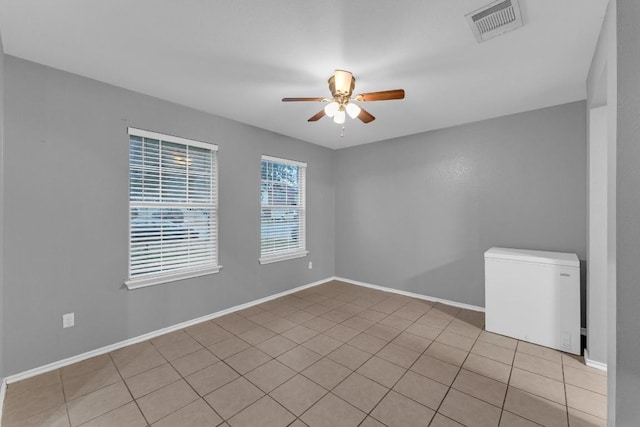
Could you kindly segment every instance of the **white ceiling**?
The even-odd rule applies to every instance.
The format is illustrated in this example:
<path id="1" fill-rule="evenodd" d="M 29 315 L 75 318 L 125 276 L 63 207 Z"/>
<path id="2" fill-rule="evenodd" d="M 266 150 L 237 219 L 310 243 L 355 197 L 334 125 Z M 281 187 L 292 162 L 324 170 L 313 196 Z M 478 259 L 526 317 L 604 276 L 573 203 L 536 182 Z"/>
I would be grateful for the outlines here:
<path id="1" fill-rule="evenodd" d="M 463 15 L 487 4 L 490 0 L 323 0 L 0 0 L 0 29 L 6 53 L 331 148 L 341 148 L 583 99 L 586 95 L 585 82 L 608 0 L 520 0 L 525 27 L 478 45 Z M 340 135 L 340 127 L 327 118 L 311 124 L 306 119 L 321 109 L 322 103 L 281 103 L 281 97 L 328 97 L 327 80 L 336 68 L 352 71 L 357 80 L 355 93 L 401 88 L 406 89 L 406 100 L 366 103 L 365 108 L 378 118 L 368 125 L 348 118 L 343 139 Z"/>

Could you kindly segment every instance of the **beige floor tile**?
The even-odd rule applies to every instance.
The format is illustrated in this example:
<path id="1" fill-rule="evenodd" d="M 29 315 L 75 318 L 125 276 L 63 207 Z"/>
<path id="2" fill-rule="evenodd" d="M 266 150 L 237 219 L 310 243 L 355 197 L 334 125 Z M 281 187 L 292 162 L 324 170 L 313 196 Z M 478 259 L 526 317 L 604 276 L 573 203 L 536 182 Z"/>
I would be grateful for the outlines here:
<path id="1" fill-rule="evenodd" d="M 339 363 L 352 370 L 356 370 L 357 369 L 372 356 L 371 354 L 352 346 L 348 344 L 343 345 L 326 356 L 328 358 Z"/>
<path id="2" fill-rule="evenodd" d="M 259 325 L 261 325 L 278 319 L 280 317 L 275 314 L 265 310 L 260 313 L 257 313 L 253 315 L 248 317 L 249 320 Z"/>
<path id="3" fill-rule="evenodd" d="M 250 344 L 255 345 L 272 337 L 276 335 L 274 332 L 261 326 L 258 326 L 245 332 L 239 335 L 242 340 L 247 342 Z"/>
<path id="4" fill-rule="evenodd" d="M 317 316 L 320 316 L 332 310 L 331 308 L 326 306 L 319 303 L 311 305 L 305 308 L 305 312 L 306 311 Z"/>
<path id="5" fill-rule="evenodd" d="M 252 427 L 256 426 L 265 427 L 284 427 L 289 425 L 295 420 L 295 416 L 288 411 L 269 396 L 265 396 L 227 421 L 233 427 Z"/>
<path id="6" fill-rule="evenodd" d="M 189 327 L 183 330 L 203 346 L 207 347 L 228 338 L 233 335 L 210 320 Z"/>
<path id="7" fill-rule="evenodd" d="M 379 383 L 388 388 L 393 387 L 396 382 L 402 377 L 406 371 L 406 369 L 375 356 L 374 356 L 362 365 L 357 371 L 359 373 Z"/>
<path id="8" fill-rule="evenodd" d="M 184 377 L 185 377 L 197 371 L 205 368 L 219 361 L 220 360 L 207 349 L 202 349 L 182 357 L 175 360 L 171 363 L 176 370 Z"/>
<path id="9" fill-rule="evenodd" d="M 394 385 L 393 390 L 432 409 L 436 410 L 439 406 L 447 393 L 448 387 L 438 382 L 408 370 L 403 377 Z"/>
<path id="10" fill-rule="evenodd" d="M 404 347 L 417 352 L 421 353 L 431 345 L 433 341 L 429 339 L 425 338 L 410 333 L 404 332 L 395 338 L 392 342 L 397 345 Z"/>
<path id="11" fill-rule="evenodd" d="M 215 390 L 240 376 L 236 372 L 223 362 L 219 362 L 211 366 L 196 372 L 185 378 L 188 383 L 197 391 L 200 396 L 203 396 Z"/>
<path id="12" fill-rule="evenodd" d="M 301 415 L 327 393 L 327 391 L 312 381 L 301 375 L 297 375 L 270 393 L 270 396 L 284 406 L 284 407 L 297 416 Z"/>
<path id="13" fill-rule="evenodd" d="M 219 415 L 214 412 L 201 398 L 176 411 L 154 423 L 152 427 L 173 427 L 178 426 L 201 427 L 218 426 L 222 421 Z"/>
<path id="14" fill-rule="evenodd" d="M 477 340 L 492 344 L 497 345 L 513 350 L 517 348 L 518 341 L 516 339 L 493 333 L 483 330 Z"/>
<path id="15" fill-rule="evenodd" d="M 342 342 L 334 338 L 328 336 L 324 334 L 320 334 L 303 343 L 302 345 L 307 348 L 321 355 L 326 355 L 342 345 Z"/>
<path id="16" fill-rule="evenodd" d="M 503 383 L 464 369 L 462 369 L 456 378 L 452 386 L 456 390 L 460 391 L 498 407 L 502 407 L 506 395 L 507 385 Z"/>
<path id="17" fill-rule="evenodd" d="M 183 379 L 155 391 L 136 400 L 137 403 L 146 419 L 151 423 L 155 422 L 197 400 L 199 397 L 187 383 Z"/>
<path id="18" fill-rule="evenodd" d="M 259 305 L 255 305 L 235 312 L 237 314 L 242 316 L 246 318 L 249 318 L 258 314 L 263 313 L 266 311 L 265 309 L 258 306 Z"/>
<path id="19" fill-rule="evenodd" d="M 338 309 L 334 309 L 320 316 L 324 318 L 337 323 L 340 323 L 344 321 L 353 316 L 353 315 L 346 313 L 345 312 Z"/>
<path id="20" fill-rule="evenodd" d="M 541 425 L 525 418 L 519 416 L 507 411 L 503 411 L 500 422 L 500 427 L 536 427 Z"/>
<path id="21" fill-rule="evenodd" d="M 178 331 L 171 334 L 164 335 L 151 340 L 152 343 L 157 349 L 167 360 L 171 361 L 204 348 L 198 342 L 189 335 L 183 331 Z"/>
<path id="22" fill-rule="evenodd" d="M 298 344 L 300 344 L 310 339 L 319 334 L 319 332 L 301 325 L 295 327 L 284 332 L 282 336 Z"/>
<path id="23" fill-rule="evenodd" d="M 416 322 L 406 329 L 405 332 L 409 333 L 431 340 L 435 340 L 442 331 L 442 330 L 429 325 L 420 324 Z"/>
<path id="24" fill-rule="evenodd" d="M 302 346 L 298 346 L 277 357 L 277 360 L 294 370 L 300 372 L 310 366 L 321 358 L 322 356 Z"/>
<path id="25" fill-rule="evenodd" d="M 443 318 L 431 315 L 427 313 L 419 318 L 415 323 L 421 325 L 428 326 L 437 329 L 441 331 L 452 321 L 452 318 Z"/>
<path id="26" fill-rule="evenodd" d="M 563 381 L 563 369 L 561 364 L 527 354 L 526 353 L 516 352 L 513 366 L 531 372 L 542 375 L 555 380 Z"/>
<path id="27" fill-rule="evenodd" d="M 277 335 L 255 346 L 270 356 L 275 358 L 289 350 L 296 347 L 296 343 L 280 335 Z"/>
<path id="28" fill-rule="evenodd" d="M 220 326 L 233 334 L 238 335 L 251 329 L 255 328 L 257 324 L 250 320 L 246 319 L 241 316 L 234 314 L 230 314 L 213 320 Z"/>
<path id="29" fill-rule="evenodd" d="M 3 416 L 2 425 L 6 427 L 18 426 L 21 427 L 69 427 L 70 423 L 67 412 L 66 405 L 63 403 L 55 407 L 46 410 L 37 414 L 33 415 L 28 418 L 15 421 L 10 418 Z"/>
<path id="30" fill-rule="evenodd" d="M 350 302 L 348 302 L 336 308 L 338 309 L 352 315 L 356 315 L 366 309 L 361 306 L 357 305 Z"/>
<path id="31" fill-rule="evenodd" d="M 386 360 L 407 369 L 415 362 L 420 355 L 420 353 L 416 352 L 394 344 L 390 343 L 379 351 L 376 356 Z"/>
<path id="32" fill-rule="evenodd" d="M 72 426 L 76 426 L 88 421 L 126 404 L 132 400 L 132 398 L 124 383 L 125 382 L 118 382 L 71 401 L 67 403 L 69 417 Z"/>
<path id="33" fill-rule="evenodd" d="M 378 322 L 382 325 L 388 326 L 399 330 L 403 331 L 413 323 L 413 322 L 397 315 L 393 314 Z"/>
<path id="34" fill-rule="evenodd" d="M 34 376 L 30 378 L 16 382 L 11 383 L 7 385 L 7 394 L 5 400 L 5 406 L 7 403 L 6 399 L 10 399 L 13 395 L 17 395 L 27 391 L 57 385 L 61 386 L 62 383 L 61 378 L 61 370 L 55 370 Z"/>
<path id="35" fill-rule="evenodd" d="M 518 343 L 517 351 L 552 361 L 553 362 L 560 363 L 562 362 L 561 353 L 556 350 L 531 343 L 520 341 Z"/>
<path id="36" fill-rule="evenodd" d="M 386 314 L 375 310 L 369 309 L 365 309 L 357 314 L 357 316 L 363 318 L 372 322 L 378 322 L 383 319 L 387 317 L 387 315 Z"/>
<path id="37" fill-rule="evenodd" d="M 452 384 L 460 368 L 458 367 L 431 357 L 422 355 L 411 368 L 411 370 L 448 386 Z"/>
<path id="38" fill-rule="evenodd" d="M 471 353 L 470 353 L 463 365 L 463 368 L 502 382 L 506 384 L 508 382 L 511 370 L 511 366 Z"/>
<path id="39" fill-rule="evenodd" d="M 607 377 L 602 375 L 590 372 L 585 370 L 577 369 L 568 366 L 564 366 L 564 372 L 565 382 L 572 385 L 605 395 L 607 394 Z"/>
<path id="40" fill-rule="evenodd" d="M 122 427 L 142 427 L 147 426 L 147 423 L 135 402 L 131 402 L 114 410 L 113 410 L 82 425 L 82 427 L 111 427 L 115 426 Z"/>
<path id="41" fill-rule="evenodd" d="M 328 393 L 301 416 L 302 421 L 311 427 L 353 427 L 358 426 L 365 417 L 366 414 L 345 401 L 330 393 Z"/>
<path id="42" fill-rule="evenodd" d="M 360 333 L 360 331 L 349 327 L 342 324 L 338 324 L 323 333 L 327 335 L 344 343 L 348 341 Z"/>
<path id="43" fill-rule="evenodd" d="M 372 416 L 388 426 L 399 427 L 409 427 L 428 426 L 435 413 L 435 412 L 428 408 L 391 390 L 371 413 Z"/>
<path id="44" fill-rule="evenodd" d="M 348 344 L 359 349 L 367 352 L 371 354 L 375 354 L 387 344 L 386 340 L 365 333 L 361 333 L 349 341 Z"/>
<path id="45" fill-rule="evenodd" d="M 12 389 L 13 384 L 10 384 L 7 389 L 7 394 L 5 398 L 3 412 L 3 422 L 10 423 L 21 421 L 32 416 L 53 408 L 57 408 L 64 403 L 64 396 L 61 383 L 54 383 L 49 385 L 36 388 L 18 388 L 17 392 Z M 56 370 L 56 375 L 60 375 Z M 31 383 L 35 384 L 35 381 Z"/>
<path id="46" fill-rule="evenodd" d="M 456 366 L 461 366 L 464 362 L 468 355 L 468 352 L 455 347 L 450 346 L 439 342 L 433 342 L 427 349 L 424 353 L 426 355 L 446 362 Z"/>
<path id="47" fill-rule="evenodd" d="M 141 343 L 125 347 L 114 351 L 110 354 L 113 361 L 123 378 L 127 378 L 135 375 L 155 367 L 166 363 L 167 361 L 150 342 L 146 341 Z"/>
<path id="48" fill-rule="evenodd" d="M 318 384 L 328 390 L 332 389 L 349 375 L 352 371 L 345 367 L 327 358 L 323 358 L 318 361 L 302 372 L 302 374 Z"/>
<path id="49" fill-rule="evenodd" d="M 250 345 L 244 341 L 234 336 L 232 336 L 206 348 L 209 350 L 220 359 L 225 359 L 234 355 L 250 347 Z"/>
<path id="50" fill-rule="evenodd" d="M 567 384 L 566 389 L 567 402 L 568 406 L 591 415 L 601 418 L 607 418 L 607 397 L 601 394 L 597 393 Z"/>
<path id="51" fill-rule="evenodd" d="M 319 332 L 323 332 L 327 330 L 336 325 L 336 323 L 332 321 L 325 319 L 321 317 L 316 317 L 304 323 L 303 326 L 310 328 Z"/>
<path id="52" fill-rule="evenodd" d="M 205 400 L 225 419 L 228 419 L 262 397 L 264 393 L 254 385 L 248 381 L 244 377 L 240 377 L 235 380 L 223 386 L 211 393 L 205 396 Z"/>
<path id="53" fill-rule="evenodd" d="M 507 393 L 504 409 L 510 412 L 543 425 L 550 427 L 560 427 L 567 426 L 567 411 L 566 406 L 557 403 L 509 386 Z"/>
<path id="54" fill-rule="evenodd" d="M 388 391 L 388 388 L 384 387 L 373 381 L 357 373 L 353 373 L 333 389 L 334 394 L 366 413 L 370 412 L 375 406 L 385 395 Z"/>
<path id="55" fill-rule="evenodd" d="M 169 364 L 166 364 L 149 370 L 137 375 L 126 379 L 125 381 L 130 391 L 135 399 L 143 396 L 149 393 L 159 389 L 180 379 L 179 373 Z"/>
<path id="56" fill-rule="evenodd" d="M 512 366 L 514 358 L 515 351 L 504 347 L 482 341 L 477 341 L 471 350 L 471 352 Z"/>
<path id="57" fill-rule="evenodd" d="M 112 363 L 103 366 L 95 370 L 76 376 L 68 377 L 67 375 L 63 380 L 63 388 L 66 400 L 72 400 L 114 383 L 121 381 L 120 374 Z"/>
<path id="58" fill-rule="evenodd" d="M 470 351 L 474 344 L 476 340 L 468 337 L 450 332 L 446 329 L 436 338 L 436 341 L 450 346 L 458 348 L 465 351 Z"/>
<path id="59" fill-rule="evenodd" d="M 482 311 L 470 310 L 462 309 L 456 316 L 456 318 L 464 321 L 481 329 L 484 329 L 485 325 L 485 313 Z"/>
<path id="60" fill-rule="evenodd" d="M 274 359 L 245 374 L 245 378 L 247 379 L 257 386 L 266 393 L 270 392 L 280 385 L 295 375 L 296 375 L 296 371 L 294 371 L 288 367 Z"/>
<path id="61" fill-rule="evenodd" d="M 566 404 L 564 383 L 537 374 L 522 370 L 518 368 L 513 368 L 510 379 L 509 385 L 528 392 L 537 395 L 564 405 Z"/>
<path id="62" fill-rule="evenodd" d="M 296 311 L 285 316 L 285 318 L 295 323 L 300 325 L 312 319 L 317 316 L 312 314 L 305 311 Z"/>
<path id="63" fill-rule="evenodd" d="M 81 376 L 99 370 L 114 366 L 109 354 L 104 354 L 89 359 L 78 362 L 68 366 L 62 367 L 60 370 L 60 375 L 63 380 L 76 376 Z M 58 371 L 54 371 L 55 374 Z"/>
<path id="64" fill-rule="evenodd" d="M 600 418 L 594 416 L 577 410 L 573 408 L 568 408 L 569 414 L 569 427 L 607 427 L 607 420 Z"/>
<path id="65" fill-rule="evenodd" d="M 367 416 L 363 422 L 358 426 L 361 427 L 386 427 L 386 426 L 378 421 L 374 418 L 370 416 Z"/>
<path id="66" fill-rule="evenodd" d="M 450 324 L 444 330 L 450 332 L 460 335 L 468 337 L 472 339 L 477 339 L 482 331 L 482 329 L 472 324 L 466 322 L 457 318 L 452 320 Z"/>
<path id="67" fill-rule="evenodd" d="M 595 374 L 607 377 L 607 371 L 590 367 L 586 365 L 583 357 L 575 355 L 563 353 L 562 356 L 562 363 L 566 366 L 576 369 L 583 370 Z"/>
<path id="68" fill-rule="evenodd" d="M 379 338 L 386 342 L 385 344 L 391 341 L 400 334 L 401 331 L 388 326 L 383 325 L 378 323 L 378 324 L 374 325 L 366 330 L 364 331 L 368 334 Z"/>
<path id="69" fill-rule="evenodd" d="M 232 368 L 239 373 L 243 375 L 272 359 L 270 356 L 254 347 L 250 347 L 224 360 Z"/>
<path id="70" fill-rule="evenodd" d="M 463 425 L 439 413 L 436 413 L 430 425 L 430 427 L 464 427 Z"/>
<path id="71" fill-rule="evenodd" d="M 452 388 L 447 395 L 438 411 L 444 415 L 469 427 L 494 427 L 499 425 L 501 409 L 473 397 L 460 392 Z"/>
<path id="72" fill-rule="evenodd" d="M 361 332 L 367 329 L 375 324 L 375 322 L 368 320 L 358 316 L 354 316 L 342 322 L 342 326 L 343 325 Z"/>

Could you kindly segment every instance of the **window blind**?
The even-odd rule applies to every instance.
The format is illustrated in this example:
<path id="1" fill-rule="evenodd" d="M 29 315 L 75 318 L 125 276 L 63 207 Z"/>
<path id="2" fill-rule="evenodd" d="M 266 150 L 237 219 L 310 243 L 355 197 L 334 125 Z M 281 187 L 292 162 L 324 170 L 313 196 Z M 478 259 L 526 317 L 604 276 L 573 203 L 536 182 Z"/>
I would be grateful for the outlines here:
<path id="1" fill-rule="evenodd" d="M 306 164 L 299 162 L 262 155 L 261 164 L 261 247 L 260 263 L 267 263 L 307 255 L 306 246 L 305 183 Z"/>
<path id="2" fill-rule="evenodd" d="M 130 236 L 129 283 L 155 282 L 160 279 L 188 277 L 198 272 L 214 272 L 218 270 L 217 241 L 217 168 L 216 160 L 217 146 L 201 142 L 129 128 L 129 166 Z"/>

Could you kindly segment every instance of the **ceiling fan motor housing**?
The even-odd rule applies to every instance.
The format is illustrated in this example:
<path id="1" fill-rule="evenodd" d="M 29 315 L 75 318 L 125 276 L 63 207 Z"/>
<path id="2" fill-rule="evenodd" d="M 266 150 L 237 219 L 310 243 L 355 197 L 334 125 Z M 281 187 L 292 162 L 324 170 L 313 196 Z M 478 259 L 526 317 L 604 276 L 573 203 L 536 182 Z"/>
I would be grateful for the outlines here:
<path id="1" fill-rule="evenodd" d="M 328 82 L 330 91 L 335 98 L 349 98 L 353 92 L 355 85 L 355 79 L 351 73 L 347 71 L 341 70 L 336 70 L 334 75 L 329 78 Z"/>

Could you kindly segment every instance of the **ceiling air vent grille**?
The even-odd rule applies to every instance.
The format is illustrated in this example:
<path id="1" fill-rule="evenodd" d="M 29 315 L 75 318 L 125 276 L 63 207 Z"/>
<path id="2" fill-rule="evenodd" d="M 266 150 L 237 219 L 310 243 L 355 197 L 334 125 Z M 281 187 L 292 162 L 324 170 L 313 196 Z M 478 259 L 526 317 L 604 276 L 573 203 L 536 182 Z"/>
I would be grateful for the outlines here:
<path id="1" fill-rule="evenodd" d="M 466 15 L 467 20 L 478 42 L 482 42 L 520 27 L 523 25 L 519 4 L 517 0 L 500 0 L 491 3 Z"/>

